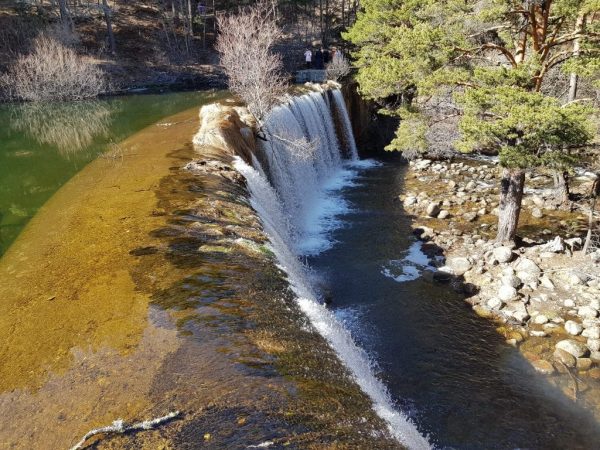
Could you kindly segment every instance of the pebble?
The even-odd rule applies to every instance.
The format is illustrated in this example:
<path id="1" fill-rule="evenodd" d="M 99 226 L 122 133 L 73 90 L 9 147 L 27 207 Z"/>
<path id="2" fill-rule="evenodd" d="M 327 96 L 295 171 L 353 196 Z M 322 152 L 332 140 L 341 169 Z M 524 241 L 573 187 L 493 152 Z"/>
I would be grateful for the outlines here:
<path id="1" fill-rule="evenodd" d="M 553 365 L 548 361 L 541 359 L 539 360 L 533 361 L 531 364 L 537 372 L 547 375 L 552 375 L 555 371 L 555 369 Z"/>

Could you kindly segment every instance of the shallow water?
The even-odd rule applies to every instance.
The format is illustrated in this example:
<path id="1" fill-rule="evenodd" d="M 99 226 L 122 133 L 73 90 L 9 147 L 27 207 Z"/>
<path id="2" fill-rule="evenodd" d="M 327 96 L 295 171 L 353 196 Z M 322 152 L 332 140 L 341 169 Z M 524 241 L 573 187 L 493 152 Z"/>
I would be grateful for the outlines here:
<path id="1" fill-rule="evenodd" d="M 122 140 L 154 122 L 216 97 L 215 94 L 204 92 L 186 92 L 157 95 L 141 95 L 117 97 L 103 100 L 69 103 L 0 105 L 0 256 L 4 253 L 23 228 L 39 209 L 55 192 L 88 163 L 101 154 L 107 154 L 117 159 L 123 151 L 118 145 Z"/>
<path id="2" fill-rule="evenodd" d="M 363 171 L 354 184 L 341 193 L 351 211 L 342 217 L 344 225 L 330 236 L 337 244 L 309 261 L 332 300 L 331 308 L 352 332 L 356 340 L 377 362 L 380 375 L 400 409 L 411 414 L 419 429 L 439 448 L 488 449 L 534 448 L 539 449 L 597 449 L 600 429 L 590 413 L 575 404 L 533 371 L 517 350 L 505 344 L 489 322 L 476 316 L 447 285 L 431 284 L 418 277 L 425 262 L 411 233 L 410 219 L 403 211 L 397 196 L 402 190 L 404 169 L 395 162 L 387 162 L 383 165 Z"/>

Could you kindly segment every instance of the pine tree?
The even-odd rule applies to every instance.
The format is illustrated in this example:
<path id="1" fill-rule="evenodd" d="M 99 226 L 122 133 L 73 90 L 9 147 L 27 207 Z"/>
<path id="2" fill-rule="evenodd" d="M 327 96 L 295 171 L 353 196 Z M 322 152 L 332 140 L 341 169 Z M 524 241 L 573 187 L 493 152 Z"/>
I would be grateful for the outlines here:
<path id="1" fill-rule="evenodd" d="M 431 99 L 444 96 L 452 102 L 451 114 L 459 115 L 460 140 L 455 144 L 458 150 L 466 152 L 487 148 L 498 150 L 503 169 L 497 241 L 513 241 L 517 228 L 526 171 L 535 167 L 564 168 L 576 162 L 573 150 L 587 144 L 594 137 L 593 109 L 583 101 L 574 101 L 563 105 L 556 99 L 542 92 L 548 71 L 559 69 L 574 73 L 589 74 L 600 69 L 600 0 L 534 0 L 520 1 L 498 0 L 469 1 L 459 0 L 364 0 L 357 22 L 345 37 L 358 47 L 355 55 L 361 93 L 368 98 L 384 102 L 387 112 L 399 115 L 402 120 L 389 150 L 425 150 Z M 582 16 L 587 19 L 585 28 L 575 26 Z"/>

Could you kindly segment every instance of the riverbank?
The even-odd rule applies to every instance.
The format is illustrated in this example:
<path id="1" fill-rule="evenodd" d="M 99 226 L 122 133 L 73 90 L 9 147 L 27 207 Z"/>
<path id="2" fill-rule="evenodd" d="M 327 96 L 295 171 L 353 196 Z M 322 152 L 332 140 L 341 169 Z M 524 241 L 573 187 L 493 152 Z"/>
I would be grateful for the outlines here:
<path id="1" fill-rule="evenodd" d="M 465 159 L 455 162 L 420 160 L 411 162 L 407 173 L 405 190 L 400 197 L 403 207 L 414 216 L 414 231 L 423 242 L 423 251 L 429 255 L 437 268 L 424 270 L 422 276 L 434 283 L 449 283 L 453 289 L 464 294 L 465 300 L 477 314 L 495 321 L 498 331 L 508 343 L 518 348 L 533 368 L 575 402 L 592 411 L 600 419 L 600 320 L 598 316 L 600 292 L 600 268 L 597 258 L 580 256 L 580 250 L 587 220 L 584 203 L 575 204 L 572 212 L 555 209 L 548 176 L 529 176 L 519 230 L 524 239 L 519 247 L 502 246 L 493 242 L 498 202 L 499 169 L 493 161 L 477 161 Z M 589 188 L 590 179 L 584 175 L 575 179 L 574 190 L 581 195 Z"/>
<path id="2" fill-rule="evenodd" d="M 107 425 L 119 417 L 131 422 L 163 416 L 178 409 L 180 418 L 151 431 L 104 439 L 96 445 L 100 448 L 178 448 L 194 444 L 217 448 L 245 448 L 251 445 L 321 448 L 325 446 L 349 448 L 398 448 L 364 395 L 322 337 L 311 328 L 289 292 L 285 278 L 264 246 L 266 240 L 256 215 L 249 206 L 243 182 L 230 167 L 231 155 L 205 149 L 195 153 L 190 142 L 199 125 L 197 107 L 165 119 L 119 143 L 118 151 L 108 153 L 89 164 L 55 194 L 35 216 L 0 261 L 1 295 L 4 314 L 0 319 L 1 348 L 0 409 L 5 419 L 0 426 L 0 443 L 11 448 L 68 448 L 92 428 Z M 183 169 L 191 159 L 216 163 L 217 171 Z"/>

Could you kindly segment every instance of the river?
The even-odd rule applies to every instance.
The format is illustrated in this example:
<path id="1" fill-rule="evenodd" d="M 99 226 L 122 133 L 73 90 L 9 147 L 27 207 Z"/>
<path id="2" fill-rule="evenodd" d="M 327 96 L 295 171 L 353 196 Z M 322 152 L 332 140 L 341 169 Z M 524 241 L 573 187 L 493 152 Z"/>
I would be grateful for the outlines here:
<path id="1" fill-rule="evenodd" d="M 206 101 L 216 98 L 216 94 L 201 92 L 186 92 L 161 95 L 131 95 L 100 100 L 70 103 L 0 105 L 0 212 L 0 256 L 5 252 L 24 227 L 46 201 L 75 174 L 99 155 L 108 152 L 118 153 L 118 144 L 132 134 L 164 118 Z"/>
<path id="2" fill-rule="evenodd" d="M 403 211 L 397 195 L 402 192 L 405 168 L 392 160 L 362 172 L 352 187 L 347 188 L 340 194 L 350 211 L 343 216 L 343 225 L 329 237 L 336 244 L 329 250 L 309 259 L 309 263 L 322 279 L 332 300 L 331 309 L 351 330 L 356 340 L 377 362 L 378 372 L 399 408 L 409 413 L 421 431 L 439 448 L 482 449 L 533 448 L 538 449 L 590 449 L 595 447 L 600 437 L 600 430 L 590 413 L 577 406 L 535 372 L 516 349 L 506 344 L 489 321 L 477 317 L 450 287 L 422 280 L 418 275 L 428 263 L 411 232 L 411 217 Z"/>

